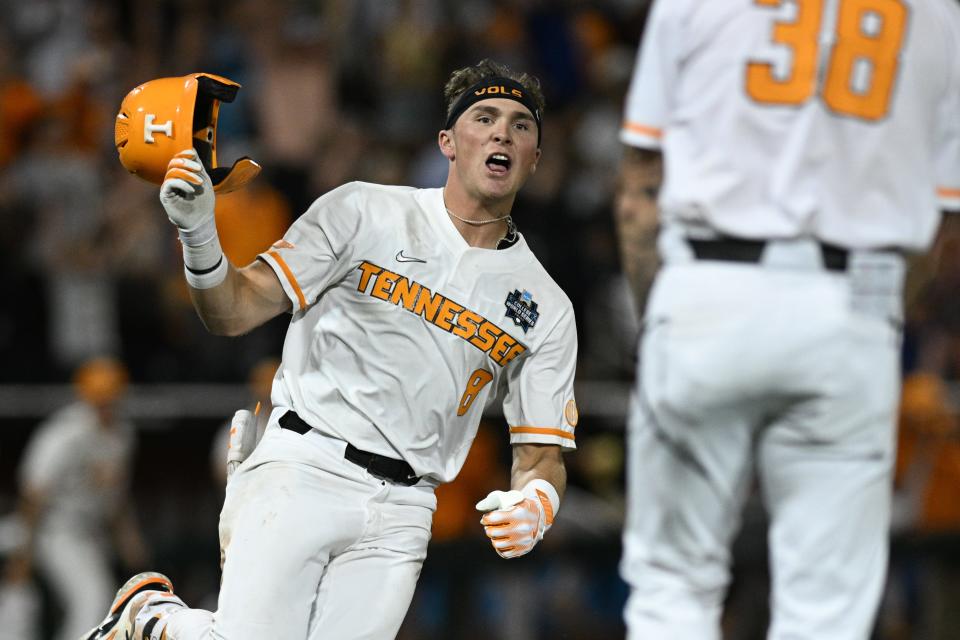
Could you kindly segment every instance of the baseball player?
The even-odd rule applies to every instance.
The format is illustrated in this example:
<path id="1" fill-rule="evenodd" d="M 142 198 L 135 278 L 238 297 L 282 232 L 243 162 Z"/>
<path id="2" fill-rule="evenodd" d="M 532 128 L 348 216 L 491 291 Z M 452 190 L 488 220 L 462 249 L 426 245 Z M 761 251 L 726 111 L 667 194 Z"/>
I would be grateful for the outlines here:
<path id="1" fill-rule="evenodd" d="M 630 638 L 719 639 L 718 621 L 730 575 L 730 547 L 754 470 L 771 520 L 772 618 L 768 638 L 864 640 L 870 632 L 884 580 L 894 454 L 904 255 L 928 249 L 944 210 L 960 208 L 960 6 L 953 0 L 654 0 L 629 93 L 621 136 L 628 147 L 625 173 L 646 181 L 663 161 L 658 245 L 661 264 L 646 306 L 630 432 L 629 510 L 621 572 L 632 588 L 625 613 Z M 622 244 L 639 241 L 630 232 L 621 234 Z"/>
<path id="2" fill-rule="evenodd" d="M 230 478 L 219 527 L 225 561 L 217 613 L 187 608 L 161 574 L 140 574 L 121 588 L 104 623 L 86 637 L 185 640 L 201 638 L 394 638 L 408 607 L 426 552 L 435 504 L 434 487 L 455 478 L 467 454 L 485 406 L 501 395 L 513 450 L 512 490 L 494 491 L 476 505 L 496 553 L 508 559 L 529 552 L 549 528 L 557 512 L 566 477 L 561 452 L 573 448 L 577 413 L 573 392 L 577 336 L 570 302 L 535 258 L 510 218 L 512 201 L 539 161 L 542 97 L 536 79 L 489 61 L 454 72 L 445 87 L 446 121 L 437 141 L 450 165 L 445 187 L 427 190 L 351 182 L 320 197 L 272 248 L 242 270 L 229 265 L 221 253 L 213 217 L 214 195 L 207 173 L 192 148 L 172 158 L 160 198 L 182 239 L 187 280 L 201 319 L 214 334 L 242 335 L 283 311 L 292 315 L 272 393 L 273 408 L 263 439 Z"/>
<path id="3" fill-rule="evenodd" d="M 132 425 L 118 412 L 118 404 L 126 387 L 127 373 L 123 365 L 112 358 L 95 358 L 83 364 L 74 375 L 79 399 L 56 412 L 40 425 L 27 446 L 20 468 L 21 494 L 19 509 L 28 535 L 25 554 L 47 581 L 64 610 L 64 617 L 55 637 L 73 640 L 99 618 L 112 597 L 111 534 L 127 566 L 138 567 L 145 561 L 145 548 L 128 506 L 128 487 L 135 435 Z"/>

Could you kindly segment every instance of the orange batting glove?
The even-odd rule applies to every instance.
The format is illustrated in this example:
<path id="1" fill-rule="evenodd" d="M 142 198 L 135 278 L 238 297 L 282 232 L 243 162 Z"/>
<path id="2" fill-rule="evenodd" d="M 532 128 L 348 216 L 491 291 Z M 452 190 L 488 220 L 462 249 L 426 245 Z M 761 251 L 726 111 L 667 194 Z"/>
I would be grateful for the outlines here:
<path id="1" fill-rule="evenodd" d="M 528 553 L 543 537 L 552 524 L 559 505 L 559 497 L 555 488 L 547 480 L 535 479 L 527 484 L 522 491 L 493 491 L 483 500 L 476 504 L 476 509 L 487 513 L 480 519 L 486 534 L 490 539 L 495 551 L 503 558 L 519 557 Z"/>

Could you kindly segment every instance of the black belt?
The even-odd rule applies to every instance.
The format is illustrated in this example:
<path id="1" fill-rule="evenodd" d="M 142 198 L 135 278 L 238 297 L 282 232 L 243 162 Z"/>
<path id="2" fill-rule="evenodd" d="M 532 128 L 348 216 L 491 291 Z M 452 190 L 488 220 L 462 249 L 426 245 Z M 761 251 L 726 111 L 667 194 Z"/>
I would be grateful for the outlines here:
<path id="1" fill-rule="evenodd" d="M 413 469 L 407 462 L 360 450 L 348 443 L 344 453 L 345 459 L 363 468 L 375 477 L 406 486 L 411 486 L 417 483 L 421 478 L 415 474 Z M 313 428 L 292 410 L 283 414 L 279 420 L 280 427 L 303 435 Z"/>
<path id="2" fill-rule="evenodd" d="M 698 239 L 687 239 L 697 260 L 711 260 L 750 263 L 760 263 L 768 241 L 731 238 L 723 238 L 710 240 Z M 829 271 L 845 272 L 847 268 L 849 252 L 845 249 L 829 244 L 819 243 L 824 266 Z"/>

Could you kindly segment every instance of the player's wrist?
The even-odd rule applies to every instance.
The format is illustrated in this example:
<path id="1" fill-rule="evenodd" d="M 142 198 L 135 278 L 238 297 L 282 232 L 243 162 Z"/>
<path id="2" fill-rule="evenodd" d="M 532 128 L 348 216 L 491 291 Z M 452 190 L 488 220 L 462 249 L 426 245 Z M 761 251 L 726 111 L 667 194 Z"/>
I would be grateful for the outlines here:
<path id="1" fill-rule="evenodd" d="M 212 211 L 208 215 L 204 215 L 201 221 L 187 228 L 171 218 L 171 220 L 177 228 L 179 237 L 181 242 L 184 246 L 199 247 L 210 243 L 218 238 L 218 234 L 214 215 Z"/>
<path id="2" fill-rule="evenodd" d="M 193 289 L 209 289 L 217 286 L 225 280 L 229 269 L 228 261 L 222 250 L 215 228 L 212 237 L 202 244 L 189 244 L 181 239 L 186 280 Z"/>
<path id="3" fill-rule="evenodd" d="M 226 278 L 229 270 L 229 265 L 225 256 L 221 256 L 220 261 L 209 270 L 199 271 L 192 270 L 186 266 L 184 272 L 188 284 L 191 288 L 200 290 L 213 288 L 220 285 Z"/>
<path id="4" fill-rule="evenodd" d="M 191 288 L 200 290 L 213 288 L 219 285 L 226 279 L 229 269 L 228 261 L 221 251 L 218 258 L 211 266 L 204 268 L 191 267 L 186 259 L 187 247 L 184 247 L 185 259 L 185 267 L 184 271 L 187 282 Z"/>
<path id="5" fill-rule="evenodd" d="M 552 526 L 555 517 L 560 505 L 560 499 L 559 494 L 555 487 L 549 482 L 540 478 L 529 481 L 521 490 L 525 498 L 531 499 L 537 507 L 541 515 L 541 535 Z"/>

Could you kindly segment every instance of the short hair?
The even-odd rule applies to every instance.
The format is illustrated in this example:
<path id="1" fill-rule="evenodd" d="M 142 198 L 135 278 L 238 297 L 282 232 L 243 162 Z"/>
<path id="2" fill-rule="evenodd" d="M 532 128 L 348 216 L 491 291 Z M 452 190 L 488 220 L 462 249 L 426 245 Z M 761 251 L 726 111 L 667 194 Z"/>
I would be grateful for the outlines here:
<path id="1" fill-rule="evenodd" d="M 506 65 L 489 59 L 484 59 L 475 65 L 461 68 L 451 74 L 444 88 L 443 94 L 445 118 L 449 118 L 452 110 L 458 99 L 469 87 L 486 78 L 500 76 L 508 78 L 519 83 L 527 90 L 542 118 L 544 112 L 545 102 L 539 79 L 528 73 L 515 71 Z"/>

